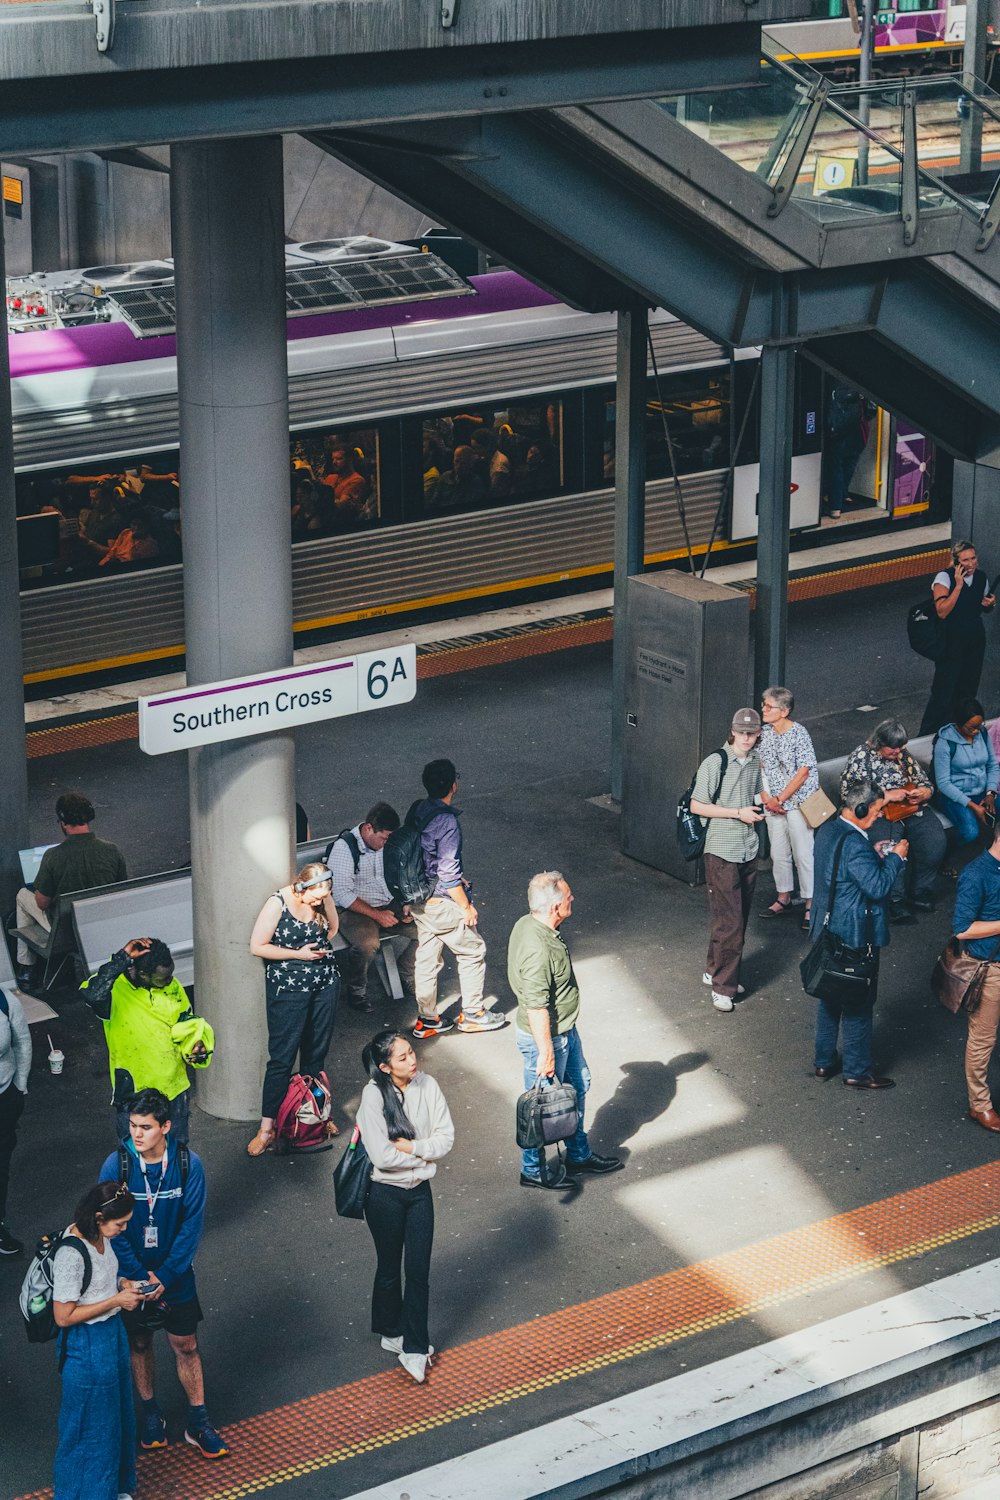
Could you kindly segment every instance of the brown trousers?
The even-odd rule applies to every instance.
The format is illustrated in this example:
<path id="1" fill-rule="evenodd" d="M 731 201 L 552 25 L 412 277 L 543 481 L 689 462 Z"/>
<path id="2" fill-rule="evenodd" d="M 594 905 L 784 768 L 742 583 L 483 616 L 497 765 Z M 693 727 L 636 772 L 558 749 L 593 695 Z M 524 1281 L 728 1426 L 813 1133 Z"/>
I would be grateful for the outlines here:
<path id="1" fill-rule="evenodd" d="M 968 1032 L 965 1059 L 965 1068 L 970 1110 L 982 1112 L 993 1108 L 987 1077 L 989 1064 L 996 1042 L 1000 1017 L 1000 964 L 993 963 L 988 966 L 980 1003 L 976 1011 L 968 1017 Z"/>
<path id="2" fill-rule="evenodd" d="M 734 863 L 707 852 L 704 861 L 709 902 L 710 934 L 706 970 L 712 977 L 714 992 L 733 998 L 737 992 L 743 948 L 757 874 L 758 861 L 756 857 L 744 863 Z"/>

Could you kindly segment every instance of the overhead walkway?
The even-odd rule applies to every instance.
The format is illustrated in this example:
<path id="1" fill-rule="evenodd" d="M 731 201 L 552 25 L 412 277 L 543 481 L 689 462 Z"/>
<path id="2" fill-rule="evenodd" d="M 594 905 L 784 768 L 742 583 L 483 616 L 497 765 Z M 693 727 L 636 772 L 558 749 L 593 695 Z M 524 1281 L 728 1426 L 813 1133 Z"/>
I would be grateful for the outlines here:
<path id="1" fill-rule="evenodd" d="M 976 459 L 993 448 L 1000 414 L 1000 200 L 1000 97 L 978 82 L 952 75 L 861 87 L 834 85 L 805 65 L 781 60 L 767 51 L 754 85 L 489 118 L 313 137 L 334 154 L 503 254 L 531 276 L 588 308 L 626 305 L 629 298 L 667 307 L 714 339 L 739 346 L 792 344 L 933 436 L 961 458 Z"/>

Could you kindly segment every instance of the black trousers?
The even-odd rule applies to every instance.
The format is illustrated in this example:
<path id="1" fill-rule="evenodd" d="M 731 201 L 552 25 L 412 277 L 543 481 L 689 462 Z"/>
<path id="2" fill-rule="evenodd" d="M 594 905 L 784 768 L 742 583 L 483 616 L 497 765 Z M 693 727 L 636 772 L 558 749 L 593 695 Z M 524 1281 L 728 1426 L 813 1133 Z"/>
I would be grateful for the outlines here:
<path id="1" fill-rule="evenodd" d="M 269 982 L 266 986 L 266 1005 L 269 1045 L 269 1058 L 265 1072 L 262 1099 L 262 1117 L 276 1117 L 294 1071 L 297 1054 L 299 1058 L 299 1073 L 315 1077 L 324 1070 L 327 1052 L 331 1040 L 340 988 L 339 976 L 335 976 L 333 983 L 320 989 L 303 991 L 277 990 Z"/>
<path id="2" fill-rule="evenodd" d="M 25 1095 L 18 1090 L 12 1082 L 0 1095 L 0 1221 L 4 1220 L 6 1213 L 11 1160 L 17 1141 L 16 1127 L 24 1108 Z"/>
<path id="3" fill-rule="evenodd" d="M 980 629 L 977 634 L 950 642 L 945 657 L 936 664 L 931 693 L 919 730 L 920 735 L 934 733 L 944 725 L 953 722 L 960 699 L 977 696 L 983 667 L 986 643 L 984 630 Z"/>
<path id="4" fill-rule="evenodd" d="M 892 889 L 891 896 L 894 901 L 904 901 L 909 894 L 925 900 L 932 896 L 935 881 L 945 855 L 947 840 L 944 830 L 934 810 L 927 804 L 921 810 L 905 820 L 893 822 L 880 816 L 867 834 L 872 846 L 885 839 L 895 840 L 906 839 L 909 843 L 909 856 Z"/>
<path id="5" fill-rule="evenodd" d="M 365 1216 L 377 1250 L 377 1265 L 372 1294 L 371 1328 L 374 1333 L 393 1338 L 402 1335 L 404 1352 L 426 1354 L 430 1348 L 428 1327 L 429 1273 L 434 1225 L 434 1211 L 430 1183 L 425 1181 L 412 1188 L 402 1188 L 372 1180 L 365 1207 Z"/>

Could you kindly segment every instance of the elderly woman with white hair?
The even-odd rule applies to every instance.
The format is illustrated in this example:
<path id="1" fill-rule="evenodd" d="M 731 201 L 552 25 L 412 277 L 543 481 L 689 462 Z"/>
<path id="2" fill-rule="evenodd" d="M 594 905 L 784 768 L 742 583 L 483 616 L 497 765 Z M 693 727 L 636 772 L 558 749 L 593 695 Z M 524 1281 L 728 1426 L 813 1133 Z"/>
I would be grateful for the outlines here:
<path id="1" fill-rule="evenodd" d="M 802 803 L 819 788 L 817 761 L 811 737 L 805 727 L 793 720 L 794 695 L 788 688 L 776 685 L 767 688 L 762 695 L 761 711 L 764 727 L 757 749 L 761 764 L 763 796 L 777 899 L 759 912 L 760 917 L 776 918 L 793 912 L 792 895 L 797 871 L 800 895 L 806 906 L 801 926 L 809 930 L 813 889 L 813 830 L 801 810 Z"/>

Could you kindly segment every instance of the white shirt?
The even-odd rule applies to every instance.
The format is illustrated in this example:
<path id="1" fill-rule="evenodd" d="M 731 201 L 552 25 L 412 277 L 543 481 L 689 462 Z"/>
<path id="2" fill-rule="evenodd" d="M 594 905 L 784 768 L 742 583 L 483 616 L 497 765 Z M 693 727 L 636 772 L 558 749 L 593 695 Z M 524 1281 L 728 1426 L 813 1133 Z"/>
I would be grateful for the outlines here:
<path id="1" fill-rule="evenodd" d="M 84 1271 L 84 1262 L 74 1250 L 61 1248 L 56 1252 L 53 1279 L 53 1297 L 55 1301 L 88 1305 L 98 1303 L 116 1295 L 118 1290 L 118 1261 L 110 1241 L 105 1239 L 103 1254 L 99 1253 L 90 1243 L 81 1237 L 71 1235 L 90 1257 L 92 1274 L 90 1283 L 85 1293 L 81 1293 Z M 118 1309 L 114 1308 L 88 1321 L 101 1322 L 117 1315 Z"/>
<path id="2" fill-rule="evenodd" d="M 382 849 L 372 850 L 365 843 L 361 835 L 360 824 L 349 830 L 361 852 L 357 871 L 355 871 L 352 851 L 345 839 L 339 838 L 333 845 L 328 862 L 332 877 L 332 894 L 335 905 L 342 910 L 348 909 L 357 898 L 376 908 L 391 906 L 393 899 L 384 879 L 384 857 Z"/>
<path id="3" fill-rule="evenodd" d="M 947 570 L 942 570 L 933 578 L 932 587 L 940 585 L 946 588 L 950 592 L 953 586 L 953 582 Z M 967 574 L 962 581 L 964 586 L 972 586 L 974 574 Z"/>
<path id="4" fill-rule="evenodd" d="M 400 1151 L 389 1139 L 381 1092 L 375 1082 L 369 1081 L 363 1090 L 356 1120 L 365 1148 L 372 1163 L 374 1180 L 405 1188 L 412 1188 L 436 1174 L 436 1162 L 448 1154 L 454 1143 L 454 1127 L 446 1101 L 436 1080 L 418 1071 L 402 1094 L 403 1110 L 416 1131 L 412 1154 Z"/>

